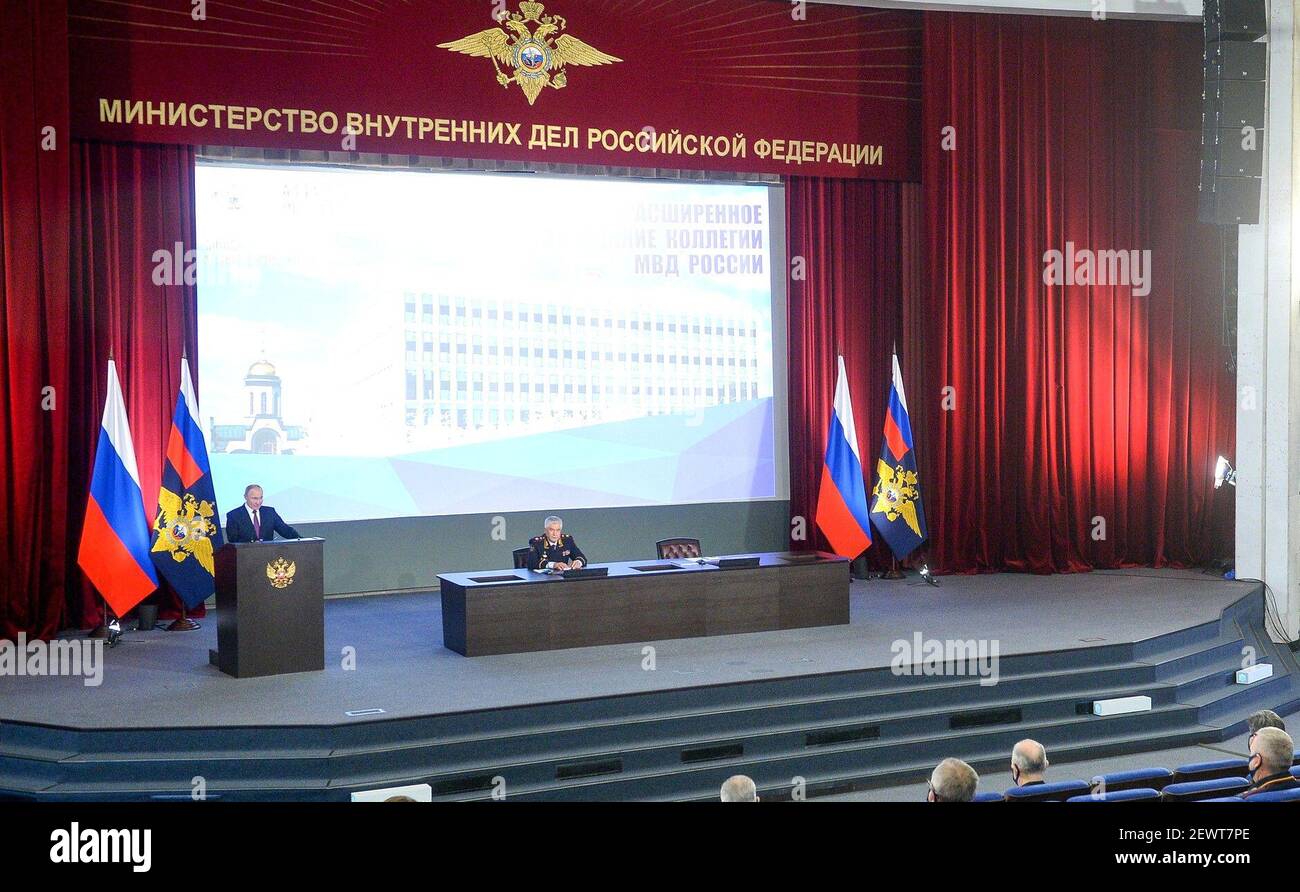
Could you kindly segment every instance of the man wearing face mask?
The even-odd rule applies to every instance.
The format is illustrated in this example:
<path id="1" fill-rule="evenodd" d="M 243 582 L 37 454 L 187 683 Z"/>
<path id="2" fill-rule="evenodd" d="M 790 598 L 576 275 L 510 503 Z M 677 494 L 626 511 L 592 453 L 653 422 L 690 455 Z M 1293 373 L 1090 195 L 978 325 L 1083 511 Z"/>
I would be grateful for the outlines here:
<path id="1" fill-rule="evenodd" d="M 1019 741 L 1013 749 L 1011 764 L 1011 775 L 1016 786 L 1043 785 L 1045 772 L 1049 764 L 1046 756 L 1045 749 L 1041 744 L 1031 739 Z"/>
<path id="2" fill-rule="evenodd" d="M 1244 799 L 1260 793 L 1282 791 L 1300 788 L 1300 781 L 1289 774 L 1294 754 L 1294 742 L 1286 732 L 1276 728 L 1264 727 L 1255 733 L 1250 740 L 1250 759 L 1247 766 L 1252 782 L 1251 787 L 1239 796 Z"/>

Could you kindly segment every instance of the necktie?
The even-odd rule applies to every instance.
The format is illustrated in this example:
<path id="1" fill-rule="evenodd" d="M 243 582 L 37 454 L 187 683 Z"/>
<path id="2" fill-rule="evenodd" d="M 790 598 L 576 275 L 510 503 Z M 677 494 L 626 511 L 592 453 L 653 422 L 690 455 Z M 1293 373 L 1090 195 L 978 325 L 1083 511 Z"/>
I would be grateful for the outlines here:
<path id="1" fill-rule="evenodd" d="M 255 511 L 253 514 L 253 521 L 255 536 L 255 540 L 260 540 L 260 524 L 259 511 Z"/>

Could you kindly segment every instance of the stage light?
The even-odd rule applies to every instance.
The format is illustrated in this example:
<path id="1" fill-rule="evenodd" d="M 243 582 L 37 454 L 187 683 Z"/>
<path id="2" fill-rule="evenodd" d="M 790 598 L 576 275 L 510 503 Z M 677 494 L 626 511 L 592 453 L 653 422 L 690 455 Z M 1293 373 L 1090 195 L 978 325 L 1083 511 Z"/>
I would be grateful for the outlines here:
<path id="1" fill-rule="evenodd" d="M 1235 479 L 1236 473 L 1228 459 L 1221 455 L 1217 459 L 1214 471 L 1214 486 L 1217 490 L 1225 483 L 1235 487 Z"/>
<path id="2" fill-rule="evenodd" d="M 929 585 L 937 587 L 939 584 L 938 580 L 934 577 L 927 564 L 923 563 L 919 571 L 921 578 Z"/>
<path id="3" fill-rule="evenodd" d="M 112 617 L 107 624 L 106 644 L 110 648 L 114 647 L 118 644 L 122 634 L 122 628 L 120 620 L 116 617 Z"/>

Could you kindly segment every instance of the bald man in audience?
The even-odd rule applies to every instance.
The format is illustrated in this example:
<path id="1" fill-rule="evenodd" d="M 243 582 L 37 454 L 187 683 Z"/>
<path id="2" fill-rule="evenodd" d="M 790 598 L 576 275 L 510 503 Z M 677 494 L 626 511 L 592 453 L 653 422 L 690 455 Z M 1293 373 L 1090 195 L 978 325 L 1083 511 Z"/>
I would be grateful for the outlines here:
<path id="1" fill-rule="evenodd" d="M 1044 776 L 1049 765 L 1044 746 L 1031 739 L 1025 739 L 1016 744 L 1013 750 L 1011 761 L 1011 775 L 1016 786 L 1020 787 L 1045 784 Z"/>
<path id="2" fill-rule="evenodd" d="M 759 798 L 754 781 L 745 775 L 736 775 L 725 781 L 721 787 L 721 802 L 758 802 Z"/>
<path id="3" fill-rule="evenodd" d="M 974 798 L 979 779 L 978 775 L 970 765 L 959 759 L 947 757 L 934 770 L 929 781 L 929 789 L 926 797 L 929 802 L 970 802 Z"/>
<path id="4" fill-rule="evenodd" d="M 1250 788 L 1241 794 L 1240 798 L 1247 799 L 1260 793 L 1284 791 L 1300 788 L 1300 781 L 1289 773 L 1294 756 L 1294 742 L 1286 732 L 1276 728 L 1264 727 L 1254 734 L 1251 740 L 1248 768 L 1252 781 Z"/>

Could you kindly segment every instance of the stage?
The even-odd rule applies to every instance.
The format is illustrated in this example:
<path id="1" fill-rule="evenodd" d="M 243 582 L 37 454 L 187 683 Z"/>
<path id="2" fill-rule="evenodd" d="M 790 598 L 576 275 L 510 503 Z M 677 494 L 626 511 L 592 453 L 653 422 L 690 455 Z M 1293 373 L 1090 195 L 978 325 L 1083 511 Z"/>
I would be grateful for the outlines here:
<path id="1" fill-rule="evenodd" d="M 854 581 L 849 625 L 476 658 L 465 658 L 442 647 L 437 593 L 331 599 L 326 606 L 326 671 L 238 681 L 208 665 L 208 649 L 215 645 L 215 615 L 194 633 L 130 632 L 106 656 L 102 686 L 86 687 L 80 678 L 0 677 L 0 792 L 44 798 L 170 798 L 201 774 L 214 795 L 232 798 L 338 799 L 359 788 L 428 781 L 442 798 L 485 798 L 497 776 L 513 780 L 517 798 L 702 798 L 728 773 L 749 772 L 775 797 L 794 775 L 824 794 L 888 783 L 945 753 L 978 762 L 1004 758 L 1011 741 L 1033 734 L 1060 754 L 1127 752 L 1229 738 L 1254 708 L 1293 710 L 1300 702 L 1294 658 L 1263 634 L 1263 588 L 1191 571 L 1134 571 L 1048 576 L 1008 574 L 944 578 L 938 589 L 919 582 Z M 978 677 L 899 676 L 890 671 L 894 642 L 921 639 L 983 641 L 997 648 L 998 683 L 982 685 Z M 1136 693 L 1153 696 L 1152 712 L 1101 720 L 1078 708 L 1095 697 Z M 1229 686 L 1246 644 L 1275 665 L 1275 677 L 1246 689 Z"/>
<path id="2" fill-rule="evenodd" d="M 88 689 L 79 678 L 0 678 L 0 719 L 80 728 L 320 725 L 349 722 L 348 711 L 382 709 L 385 718 L 405 718 L 739 682 L 889 667 L 892 642 L 921 632 L 924 638 L 998 640 L 1001 657 L 1143 641 L 1216 619 L 1221 611 L 1253 588 L 1193 571 L 1135 571 L 1047 576 L 1004 574 L 944 578 L 936 589 L 917 580 L 852 582 L 850 625 L 655 642 L 655 671 L 643 669 L 643 643 L 467 659 L 443 647 L 438 594 L 426 593 L 327 600 L 325 672 L 234 680 L 208 664 L 208 649 L 216 646 L 216 612 L 194 633 L 126 633 L 119 646 L 107 652 L 103 685 Z M 344 648 L 355 648 L 355 671 L 342 668 Z"/>

